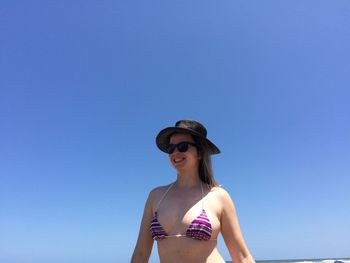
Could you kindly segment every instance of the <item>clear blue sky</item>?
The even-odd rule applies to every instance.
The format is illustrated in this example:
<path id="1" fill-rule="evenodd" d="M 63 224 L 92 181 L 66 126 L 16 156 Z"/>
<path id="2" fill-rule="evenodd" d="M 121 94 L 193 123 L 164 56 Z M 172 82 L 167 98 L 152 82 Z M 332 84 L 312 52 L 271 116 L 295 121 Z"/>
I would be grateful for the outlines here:
<path id="1" fill-rule="evenodd" d="M 145 200 L 151 188 L 171 182 L 176 177 L 165 155 L 157 150 L 154 141 L 157 132 L 183 118 L 197 119 L 207 127 L 210 137 L 223 151 L 213 159 L 216 178 L 231 195 L 236 205 L 243 233 L 250 249 L 256 259 L 350 257 L 349 243 L 350 229 L 350 89 L 350 1 L 327 1 L 169 1 L 2 1 L 0 8 L 0 263 L 127 263 L 135 243 Z M 230 259 L 221 240 L 219 246 L 225 258 Z M 151 262 L 158 262 L 155 250 Z"/>

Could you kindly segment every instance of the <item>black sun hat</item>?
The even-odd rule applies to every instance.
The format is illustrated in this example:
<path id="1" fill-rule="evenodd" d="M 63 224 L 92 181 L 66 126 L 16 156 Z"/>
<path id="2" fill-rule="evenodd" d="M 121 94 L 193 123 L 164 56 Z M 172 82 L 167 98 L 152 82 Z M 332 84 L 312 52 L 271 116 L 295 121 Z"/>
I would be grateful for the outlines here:
<path id="1" fill-rule="evenodd" d="M 216 154 L 220 153 L 219 148 L 207 138 L 207 131 L 205 127 L 200 123 L 194 120 L 181 120 L 176 122 L 175 127 L 168 127 L 164 129 L 159 132 L 156 138 L 156 143 L 158 147 L 161 151 L 166 152 L 169 144 L 170 136 L 175 133 L 188 133 L 198 138 L 206 145 L 208 150 L 210 154 Z"/>

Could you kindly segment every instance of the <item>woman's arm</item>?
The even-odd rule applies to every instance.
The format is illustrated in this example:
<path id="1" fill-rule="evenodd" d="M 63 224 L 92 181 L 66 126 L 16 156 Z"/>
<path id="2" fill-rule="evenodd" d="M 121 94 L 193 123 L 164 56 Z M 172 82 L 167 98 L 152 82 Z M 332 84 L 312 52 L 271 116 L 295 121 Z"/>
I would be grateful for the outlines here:
<path id="1" fill-rule="evenodd" d="M 238 220 L 233 202 L 229 195 L 225 190 L 221 189 L 221 202 L 223 206 L 222 210 L 221 221 L 221 232 L 227 247 L 231 256 L 232 261 L 236 263 L 243 262 L 255 263 L 255 262 L 248 249 L 246 245 L 243 237 L 241 232 Z"/>
<path id="2" fill-rule="evenodd" d="M 152 208 L 153 190 L 149 195 L 145 206 L 143 215 L 140 228 L 138 237 L 136 245 L 131 259 L 131 263 L 147 263 L 149 259 L 152 250 L 153 244 L 153 240 L 152 238 L 149 230 L 152 218 Z"/>

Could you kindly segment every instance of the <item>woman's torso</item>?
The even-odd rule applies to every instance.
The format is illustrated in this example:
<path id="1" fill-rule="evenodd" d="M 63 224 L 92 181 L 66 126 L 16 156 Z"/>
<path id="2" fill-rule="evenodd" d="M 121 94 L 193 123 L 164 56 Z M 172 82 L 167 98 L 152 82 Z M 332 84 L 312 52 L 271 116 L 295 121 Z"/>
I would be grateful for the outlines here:
<path id="1" fill-rule="evenodd" d="M 175 262 L 190 263 L 223 263 L 225 262 L 217 250 L 217 238 L 220 231 L 220 218 L 222 209 L 219 200 L 220 188 L 216 187 L 209 189 L 203 186 L 203 196 L 200 188 L 195 188 L 191 190 L 184 190 L 180 192 L 178 189 L 168 186 L 157 188 L 154 193 L 153 208 L 153 214 L 157 213 L 157 220 L 168 236 L 157 242 L 159 256 L 161 263 L 171 263 Z M 198 240 L 189 237 L 185 234 L 193 221 L 204 209 L 211 226 L 211 236 L 209 240 Z M 182 237 L 174 237 L 174 235 L 179 235 Z"/>

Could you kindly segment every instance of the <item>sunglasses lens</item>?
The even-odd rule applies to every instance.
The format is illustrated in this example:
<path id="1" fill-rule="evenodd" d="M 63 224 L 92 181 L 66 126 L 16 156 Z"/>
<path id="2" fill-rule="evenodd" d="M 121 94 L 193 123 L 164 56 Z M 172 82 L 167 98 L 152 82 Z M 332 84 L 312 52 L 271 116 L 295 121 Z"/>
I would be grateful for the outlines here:
<path id="1" fill-rule="evenodd" d="M 178 145 L 173 144 L 169 144 L 167 149 L 167 153 L 170 154 L 172 154 L 177 146 Z"/>
<path id="2" fill-rule="evenodd" d="M 169 144 L 167 149 L 167 153 L 170 154 L 172 154 L 175 150 L 177 148 L 179 152 L 186 152 L 188 149 L 190 144 L 193 145 L 195 145 L 188 142 L 181 142 L 177 144 Z"/>
<path id="3" fill-rule="evenodd" d="M 188 143 L 186 142 L 182 142 L 178 144 L 177 147 L 180 153 L 181 152 L 186 152 L 188 149 Z"/>

